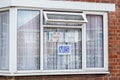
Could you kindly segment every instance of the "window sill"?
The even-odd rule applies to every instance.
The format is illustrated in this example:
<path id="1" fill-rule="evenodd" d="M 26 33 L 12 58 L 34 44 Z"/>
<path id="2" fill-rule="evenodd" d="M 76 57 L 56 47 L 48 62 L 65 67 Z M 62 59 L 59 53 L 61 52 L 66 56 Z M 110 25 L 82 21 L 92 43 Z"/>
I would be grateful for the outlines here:
<path id="1" fill-rule="evenodd" d="M 56 71 L 58 72 L 54 71 L 50 71 L 36 72 L 24 72 L 20 71 L 22 72 L 10 73 L 11 72 L 5 73 L 0 73 L 1 76 L 29 76 L 42 75 L 71 75 L 75 74 L 73 75 L 78 74 L 102 74 L 106 75 L 111 73 L 108 71 L 103 71 L 99 72 L 101 71 L 97 71 L 95 72 L 96 71 L 91 72 L 93 71 L 89 72 L 84 71 L 86 72 L 81 71 L 83 72 L 79 71 L 63 71 L 65 72 L 61 71 Z"/>

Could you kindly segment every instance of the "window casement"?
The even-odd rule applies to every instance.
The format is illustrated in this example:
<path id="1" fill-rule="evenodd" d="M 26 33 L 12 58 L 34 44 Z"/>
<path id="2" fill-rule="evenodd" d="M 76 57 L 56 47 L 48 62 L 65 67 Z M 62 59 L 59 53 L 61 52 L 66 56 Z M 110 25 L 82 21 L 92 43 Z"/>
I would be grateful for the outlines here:
<path id="1" fill-rule="evenodd" d="M 3 13 L 7 16 L 1 16 L 0 17 L 0 24 L 1 25 L 4 23 L 7 24 L 4 30 L 6 34 L 10 33 L 9 36 L 5 36 L 5 41 L 10 40 L 9 43 L 9 48 L 5 48 L 7 49 L 5 50 L 10 49 L 8 54 L 4 54 L 7 55 L 3 59 L 4 62 L 0 61 L 0 68 L 1 72 L 6 69 L 2 69 L 1 65 L 6 64 L 4 65 L 8 72 L 12 73 L 12 75 L 53 75 L 74 74 L 104 74 L 109 73 L 108 70 L 108 44 L 107 40 L 108 34 L 107 29 L 108 25 L 107 20 L 107 13 L 105 12 L 92 12 L 88 11 L 78 12 L 73 12 L 61 11 L 55 10 L 57 11 L 44 10 L 22 9 L 12 8 L 11 10 L 10 8 L 10 13 L 9 12 L 1 11 L 0 16 Z M 5 17 L 3 18 L 6 19 L 11 20 L 6 22 L 3 22 L 7 20 L 2 20 L 2 18 L 1 17 Z M 10 19 L 7 18 L 9 18 L 6 14 L 10 14 Z M 3 38 L 1 35 L 0 41 L 3 41 L 2 38 Z M 5 31 L 5 29 L 9 29 L 9 32 Z M 5 63 L 6 60 L 10 60 L 9 61 L 9 65 L 8 62 Z M 10 22 L 10 26 L 11 27 L 7 27 L 9 24 L 8 22 Z M 4 47 L 0 47 L 0 51 Z M 2 30 L 4 26 L 1 26 Z M 1 32 L 0 30 L 1 34 L 2 36 L 2 31 Z M 6 58 L 9 56 L 9 58 L 7 59 Z M 2 53 L 1 55 L 0 57 L 2 57 Z M 5 42 L 0 42 L 3 43 Z M 8 43 L 7 41 L 6 44 Z M 9 66 L 6 65 L 8 64 Z"/>
<path id="2" fill-rule="evenodd" d="M 86 23 L 87 21 L 86 17 L 85 17 L 84 13 L 79 13 L 65 12 L 56 12 L 44 11 L 44 13 L 45 23 L 49 22 L 53 22 L 66 23 Z"/>

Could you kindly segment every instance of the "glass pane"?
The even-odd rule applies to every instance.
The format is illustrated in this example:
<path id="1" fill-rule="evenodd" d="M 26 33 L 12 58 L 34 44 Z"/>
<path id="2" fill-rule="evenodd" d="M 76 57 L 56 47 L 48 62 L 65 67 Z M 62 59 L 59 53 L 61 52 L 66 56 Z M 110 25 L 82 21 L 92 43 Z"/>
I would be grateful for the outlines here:
<path id="1" fill-rule="evenodd" d="M 17 51 L 18 49 L 17 53 L 18 51 L 17 58 L 17 66 L 18 70 L 39 70 L 40 68 L 40 12 L 38 11 L 22 10 L 18 10 L 18 20 L 17 35 Z"/>
<path id="2" fill-rule="evenodd" d="M 68 29 L 62 28 L 64 29 L 60 28 L 44 28 L 44 54 L 43 52 L 44 56 L 44 69 L 47 70 L 57 70 L 72 69 L 81 69 L 82 67 L 82 41 L 81 37 L 82 39 L 81 33 L 82 35 L 81 31 L 82 33 L 81 29 Z"/>
<path id="3" fill-rule="evenodd" d="M 104 66 L 104 57 L 103 52 L 104 54 L 103 49 L 103 17 L 98 15 L 99 16 L 92 15 L 88 15 L 87 18 L 88 21 L 87 26 L 87 51 L 86 49 L 87 53 L 87 67 L 90 68 L 100 68 Z"/>
<path id="4" fill-rule="evenodd" d="M 68 15 L 68 14 L 56 14 L 56 13 L 52 13 L 52 14 L 48 13 L 46 15 L 48 17 L 48 19 L 52 19 L 53 21 L 47 21 L 45 20 L 45 15 L 44 15 L 44 20 L 43 23 L 44 25 L 59 25 L 59 26 L 82 26 L 82 24 L 81 23 L 76 23 L 76 22 L 74 22 L 74 21 L 86 21 L 84 20 L 82 15 L 72 15 L 72 14 L 71 15 L 70 14 Z M 70 21 L 73 20 L 73 22 L 68 22 Z M 64 21 L 59 21 L 59 20 L 64 20 Z M 66 21 L 67 21 L 67 22 Z M 73 23 L 74 22 L 74 23 Z"/>
<path id="5" fill-rule="evenodd" d="M 9 11 L 3 11 L 5 12 L 0 12 L 0 70 L 8 70 L 9 68 L 9 51 L 8 53 L 9 49 L 9 40 L 8 42 L 9 38 Z"/>
<path id="6" fill-rule="evenodd" d="M 84 19 L 82 15 L 72 15 L 68 14 L 70 15 L 66 14 L 51 14 L 47 13 L 48 20 L 49 19 L 62 20 L 80 20 L 78 21 L 82 20 L 83 22 Z"/>

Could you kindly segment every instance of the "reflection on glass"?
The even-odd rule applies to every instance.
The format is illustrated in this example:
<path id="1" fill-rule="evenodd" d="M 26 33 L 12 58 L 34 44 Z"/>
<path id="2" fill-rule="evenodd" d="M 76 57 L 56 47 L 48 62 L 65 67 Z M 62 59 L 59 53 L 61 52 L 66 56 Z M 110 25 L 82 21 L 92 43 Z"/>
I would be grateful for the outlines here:
<path id="1" fill-rule="evenodd" d="M 39 70 L 40 68 L 40 17 L 39 19 L 40 15 L 40 12 L 38 11 L 22 10 L 18 10 L 18 20 L 17 35 L 17 51 L 18 49 L 17 53 L 18 51 L 17 57 L 18 61 L 17 62 L 17 69 L 20 70 Z"/>

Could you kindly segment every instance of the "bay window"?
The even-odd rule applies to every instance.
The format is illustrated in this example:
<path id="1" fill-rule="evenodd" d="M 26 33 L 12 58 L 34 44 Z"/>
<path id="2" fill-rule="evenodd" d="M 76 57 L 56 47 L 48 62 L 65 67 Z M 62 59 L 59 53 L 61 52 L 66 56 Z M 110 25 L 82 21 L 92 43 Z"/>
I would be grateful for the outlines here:
<path id="1" fill-rule="evenodd" d="M 25 74 L 32 75 L 30 74 L 41 75 L 72 74 L 93 74 L 107 73 L 108 71 L 108 44 L 107 39 L 108 35 L 107 28 L 108 27 L 107 22 L 107 13 L 105 12 L 92 12 L 82 11 L 78 12 L 70 11 L 58 11 L 60 10 L 53 11 L 47 10 L 43 10 L 35 9 L 37 10 L 29 9 L 19 9 L 15 8 L 10 14 L 10 18 L 12 19 L 9 19 L 9 11 L 1 11 L 0 14 L 0 67 L 0 71 L 3 70 L 11 71 L 14 73 L 12 74 L 21 75 L 27 75 Z M 10 26 L 10 31 L 9 28 L 9 22 L 12 22 L 13 26 Z M 10 38 L 10 42 L 14 42 L 13 43 L 9 43 L 9 36 Z M 17 15 L 12 18 L 13 14 Z M 8 20 L 13 20 L 11 21 Z M 14 36 L 11 35 L 13 34 Z M 11 46 L 10 48 L 8 47 Z"/>

